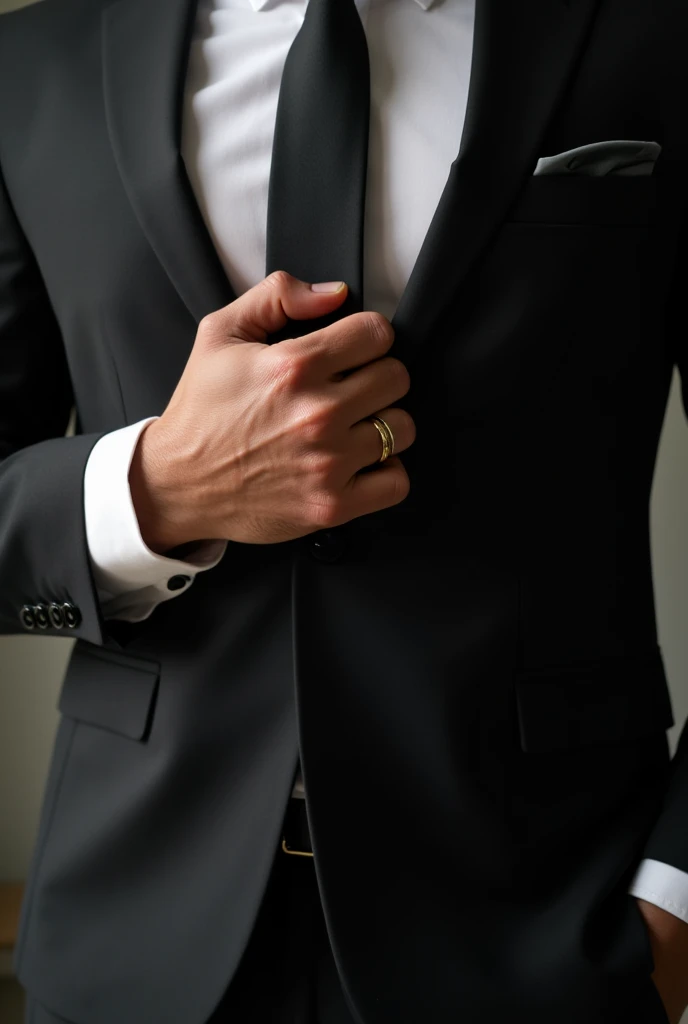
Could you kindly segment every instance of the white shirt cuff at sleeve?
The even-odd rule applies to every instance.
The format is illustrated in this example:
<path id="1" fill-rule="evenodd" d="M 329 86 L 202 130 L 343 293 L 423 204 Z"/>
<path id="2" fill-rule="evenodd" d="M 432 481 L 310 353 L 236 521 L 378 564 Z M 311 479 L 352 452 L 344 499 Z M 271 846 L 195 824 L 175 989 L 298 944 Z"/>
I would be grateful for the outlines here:
<path id="1" fill-rule="evenodd" d="M 156 417 L 151 417 L 104 435 L 93 448 L 86 466 L 84 484 L 84 505 L 87 542 L 98 595 L 104 617 L 137 622 L 147 618 L 158 604 L 184 593 L 191 585 L 196 573 L 216 566 L 224 555 L 227 545 L 224 541 L 203 541 L 196 546 L 188 559 L 175 559 L 156 554 L 143 541 L 131 496 L 128 477 L 130 466 L 142 429 Z"/>
<path id="2" fill-rule="evenodd" d="M 642 861 L 634 877 L 629 890 L 630 894 L 643 899 L 656 905 L 688 923 L 688 873 L 662 862 L 649 858 Z"/>

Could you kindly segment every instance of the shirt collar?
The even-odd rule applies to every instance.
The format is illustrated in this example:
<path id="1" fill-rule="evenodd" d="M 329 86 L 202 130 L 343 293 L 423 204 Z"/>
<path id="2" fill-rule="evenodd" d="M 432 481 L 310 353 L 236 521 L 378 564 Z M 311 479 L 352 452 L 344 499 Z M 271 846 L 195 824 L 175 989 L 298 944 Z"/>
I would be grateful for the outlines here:
<path id="1" fill-rule="evenodd" d="M 249 0 L 249 2 L 254 11 L 261 11 L 271 0 Z M 435 0 L 415 0 L 413 1 L 424 10 L 429 10 Z"/>

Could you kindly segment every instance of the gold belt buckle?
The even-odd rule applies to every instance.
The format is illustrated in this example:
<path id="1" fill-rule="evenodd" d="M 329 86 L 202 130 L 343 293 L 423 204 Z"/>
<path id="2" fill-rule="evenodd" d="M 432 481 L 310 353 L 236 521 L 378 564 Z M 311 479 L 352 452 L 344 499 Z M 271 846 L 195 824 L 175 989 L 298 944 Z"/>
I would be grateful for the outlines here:
<path id="1" fill-rule="evenodd" d="M 281 848 L 285 853 L 293 856 L 297 856 L 313 858 L 314 856 L 313 852 L 298 850 L 292 848 L 288 846 L 285 837 L 282 840 Z"/>
<path id="2" fill-rule="evenodd" d="M 290 841 L 304 835 L 304 821 L 307 835 L 307 821 L 305 817 L 305 801 L 301 798 L 291 796 L 286 812 L 281 848 L 284 853 L 295 856 L 314 858 L 313 852 L 300 849 L 296 843 Z"/>

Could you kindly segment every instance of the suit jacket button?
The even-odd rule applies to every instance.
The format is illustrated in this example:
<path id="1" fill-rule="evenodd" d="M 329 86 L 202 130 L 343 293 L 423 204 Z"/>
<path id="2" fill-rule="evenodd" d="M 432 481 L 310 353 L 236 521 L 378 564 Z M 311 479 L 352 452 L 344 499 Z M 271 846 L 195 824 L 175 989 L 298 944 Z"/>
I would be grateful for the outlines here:
<path id="1" fill-rule="evenodd" d="M 49 607 L 49 613 L 52 626 L 56 629 L 62 629 L 65 624 L 65 618 L 62 606 L 54 601 Z"/>
<path id="2" fill-rule="evenodd" d="M 168 580 L 167 587 L 169 591 L 178 591 L 183 589 L 191 581 L 191 577 L 184 575 L 175 575 Z"/>
<path id="3" fill-rule="evenodd" d="M 33 609 L 34 613 L 35 622 L 39 629 L 45 629 L 49 628 L 50 624 L 49 610 L 47 605 L 43 604 L 36 604 Z"/>
<path id="4" fill-rule="evenodd" d="M 329 564 L 341 559 L 345 552 L 346 546 L 343 531 L 336 529 L 319 531 L 309 537 L 309 550 L 313 557 L 320 562 Z"/>
<path id="5" fill-rule="evenodd" d="M 35 629 L 36 625 L 34 610 L 33 606 L 29 605 L 24 605 L 21 610 L 20 617 L 22 623 L 26 630 L 31 630 Z"/>
<path id="6" fill-rule="evenodd" d="M 72 629 L 77 628 L 81 621 L 81 614 L 77 606 L 70 602 L 64 602 L 61 607 L 64 616 L 64 620 L 67 627 Z"/>

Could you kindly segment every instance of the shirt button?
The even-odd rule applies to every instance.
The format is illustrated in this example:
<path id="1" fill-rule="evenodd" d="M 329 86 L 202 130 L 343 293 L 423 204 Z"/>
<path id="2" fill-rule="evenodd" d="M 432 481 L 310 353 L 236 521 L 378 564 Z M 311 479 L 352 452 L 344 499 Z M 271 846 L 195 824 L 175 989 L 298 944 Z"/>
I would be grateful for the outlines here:
<path id="1" fill-rule="evenodd" d="M 70 602 L 64 602 L 61 607 L 64 615 L 64 620 L 67 627 L 73 629 L 77 628 L 81 621 L 81 613 L 77 606 L 76 606 Z"/>
<path id="2" fill-rule="evenodd" d="M 191 577 L 183 575 L 175 575 L 168 580 L 167 587 L 169 591 L 178 591 L 184 589 L 191 580 Z"/>
<path id="3" fill-rule="evenodd" d="M 30 630 L 35 629 L 36 624 L 33 606 L 29 605 L 24 605 L 21 610 L 20 615 L 21 621 L 25 629 Z"/>
<path id="4" fill-rule="evenodd" d="M 346 550 L 346 544 L 343 531 L 339 530 L 322 530 L 312 535 L 309 540 L 309 549 L 312 556 L 318 561 L 328 564 L 335 562 L 343 557 Z"/>

